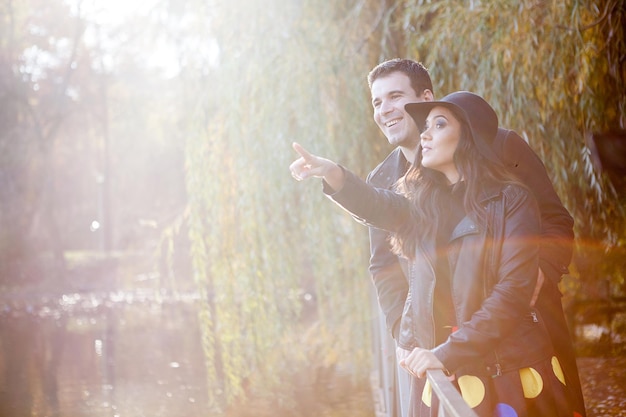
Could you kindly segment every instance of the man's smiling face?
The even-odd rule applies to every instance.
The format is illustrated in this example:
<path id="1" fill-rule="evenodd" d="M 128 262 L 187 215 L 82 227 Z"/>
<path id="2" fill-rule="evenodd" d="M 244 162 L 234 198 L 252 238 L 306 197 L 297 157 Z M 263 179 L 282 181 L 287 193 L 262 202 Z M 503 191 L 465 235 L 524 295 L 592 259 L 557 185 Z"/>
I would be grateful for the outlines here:
<path id="1" fill-rule="evenodd" d="M 372 83 L 371 91 L 372 103 L 374 110 L 374 120 L 391 145 L 404 147 L 414 149 L 419 142 L 419 130 L 411 116 L 404 109 L 405 104 L 425 101 L 423 96 L 418 96 L 411 85 L 410 78 L 405 74 L 401 72 L 393 72 L 393 73 L 377 79 Z"/>

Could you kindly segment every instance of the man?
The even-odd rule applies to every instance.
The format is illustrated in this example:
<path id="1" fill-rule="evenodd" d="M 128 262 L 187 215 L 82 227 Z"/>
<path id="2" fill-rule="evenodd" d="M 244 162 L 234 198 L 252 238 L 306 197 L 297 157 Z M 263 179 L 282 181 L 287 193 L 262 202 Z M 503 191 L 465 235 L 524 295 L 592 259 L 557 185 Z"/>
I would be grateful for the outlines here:
<path id="1" fill-rule="evenodd" d="M 392 188 L 396 181 L 405 174 L 414 159 L 420 139 L 420 133 L 414 121 L 404 108 L 405 104 L 433 100 L 432 83 L 428 72 L 423 65 L 414 61 L 397 59 L 382 63 L 373 69 L 368 76 L 374 111 L 374 120 L 391 145 L 396 147 L 383 162 L 376 167 L 367 177 L 367 182 L 379 188 Z M 369 228 L 371 249 L 370 272 L 377 290 L 380 305 L 386 318 L 386 323 L 395 340 L 408 288 L 408 284 L 402 269 L 405 265 L 390 250 L 387 232 L 376 228 Z"/>
<path id="2" fill-rule="evenodd" d="M 579 398 L 579 410 L 585 410 L 575 357 L 561 302 L 561 295 L 558 284 L 563 274 L 567 272 L 572 255 L 573 219 L 562 204 L 552 185 L 542 162 L 523 139 L 514 132 L 500 128 L 494 144 L 494 151 L 519 179 L 530 188 L 537 200 L 541 211 L 542 223 L 542 247 L 540 255 L 540 280 L 543 284 L 534 305 L 545 319 L 557 355 L 562 363 L 566 382 L 570 387 L 573 395 Z M 391 145 L 397 147 L 367 176 L 367 182 L 376 187 L 390 189 L 403 176 L 414 159 L 420 138 L 420 133 L 412 118 L 403 107 L 408 103 L 434 100 L 432 82 L 426 68 L 418 62 L 404 59 L 393 59 L 377 65 L 367 76 L 374 110 L 374 120 Z M 399 325 L 408 289 L 408 284 L 405 273 L 406 263 L 391 252 L 388 232 L 370 227 L 370 271 L 387 327 L 393 338 L 397 340 Z"/>
<path id="3" fill-rule="evenodd" d="M 423 65 L 414 61 L 397 59 L 382 63 L 373 69 L 368 76 L 368 83 L 370 88 L 375 122 L 391 144 L 395 149 L 385 160 L 368 175 L 367 182 L 377 187 L 390 189 L 399 178 L 404 175 L 414 158 L 420 139 L 420 133 L 412 118 L 404 109 L 404 104 L 434 100 L 433 89 L 429 73 Z M 376 289 L 379 305 L 383 313 L 386 325 L 392 335 L 393 339 L 397 340 L 399 325 L 408 290 L 408 283 L 405 272 L 406 263 L 391 252 L 387 231 L 369 227 L 371 257 L 369 269 Z M 395 356 L 395 345 L 391 350 L 388 379 L 394 384 L 393 392 L 397 395 L 387 405 L 399 415 L 407 415 L 403 410 L 408 402 L 410 378 L 406 372 L 397 370 Z M 385 347 L 393 343 L 385 339 L 385 332 L 380 331 L 381 343 Z"/>

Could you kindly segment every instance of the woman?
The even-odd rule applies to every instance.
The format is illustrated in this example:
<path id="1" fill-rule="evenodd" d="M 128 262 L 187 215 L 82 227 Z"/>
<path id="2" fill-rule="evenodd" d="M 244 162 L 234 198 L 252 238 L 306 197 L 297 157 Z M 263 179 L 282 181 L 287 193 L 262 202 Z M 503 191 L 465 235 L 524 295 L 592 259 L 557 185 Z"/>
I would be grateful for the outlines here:
<path id="1" fill-rule="evenodd" d="M 402 317 L 398 351 L 399 363 L 412 375 L 411 416 L 428 416 L 436 409 L 424 378 L 427 369 L 442 369 L 451 375 L 468 404 L 481 416 L 575 416 L 559 363 L 553 351 L 541 319 L 529 306 L 538 273 L 538 237 L 540 233 L 540 219 L 537 205 L 529 192 L 511 176 L 489 147 L 497 134 L 498 122 L 495 112 L 481 97 L 469 92 L 455 92 L 439 101 L 407 104 L 406 108 L 421 129 L 421 144 L 413 165 L 394 192 L 370 187 L 351 173 L 333 162 L 310 154 L 296 143 L 293 148 L 302 156 L 289 167 L 294 178 L 322 177 L 325 181 L 325 193 L 364 223 L 393 232 L 393 249 L 409 261 L 409 292 Z"/>

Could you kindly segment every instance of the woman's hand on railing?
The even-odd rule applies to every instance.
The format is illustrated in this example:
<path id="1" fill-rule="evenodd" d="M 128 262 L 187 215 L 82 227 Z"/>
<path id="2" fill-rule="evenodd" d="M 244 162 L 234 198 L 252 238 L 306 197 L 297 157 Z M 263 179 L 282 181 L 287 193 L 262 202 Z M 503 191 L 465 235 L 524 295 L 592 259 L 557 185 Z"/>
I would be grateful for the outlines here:
<path id="1" fill-rule="evenodd" d="M 441 369 L 448 373 L 444 366 L 434 354 L 430 350 L 419 348 L 415 348 L 411 352 L 398 347 L 396 351 L 399 365 L 412 375 L 419 378 L 425 378 L 427 369 Z"/>

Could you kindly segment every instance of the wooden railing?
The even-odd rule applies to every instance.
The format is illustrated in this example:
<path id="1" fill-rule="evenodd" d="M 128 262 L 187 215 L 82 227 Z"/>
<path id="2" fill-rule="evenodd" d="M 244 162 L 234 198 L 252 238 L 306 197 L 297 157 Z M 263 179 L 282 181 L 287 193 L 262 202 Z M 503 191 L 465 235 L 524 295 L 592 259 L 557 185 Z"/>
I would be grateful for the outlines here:
<path id="1" fill-rule="evenodd" d="M 432 389 L 433 395 L 437 397 L 439 401 L 438 417 L 478 417 L 476 413 L 472 410 L 462 397 L 458 390 L 454 386 L 442 370 L 427 370 L 427 377 Z"/>

